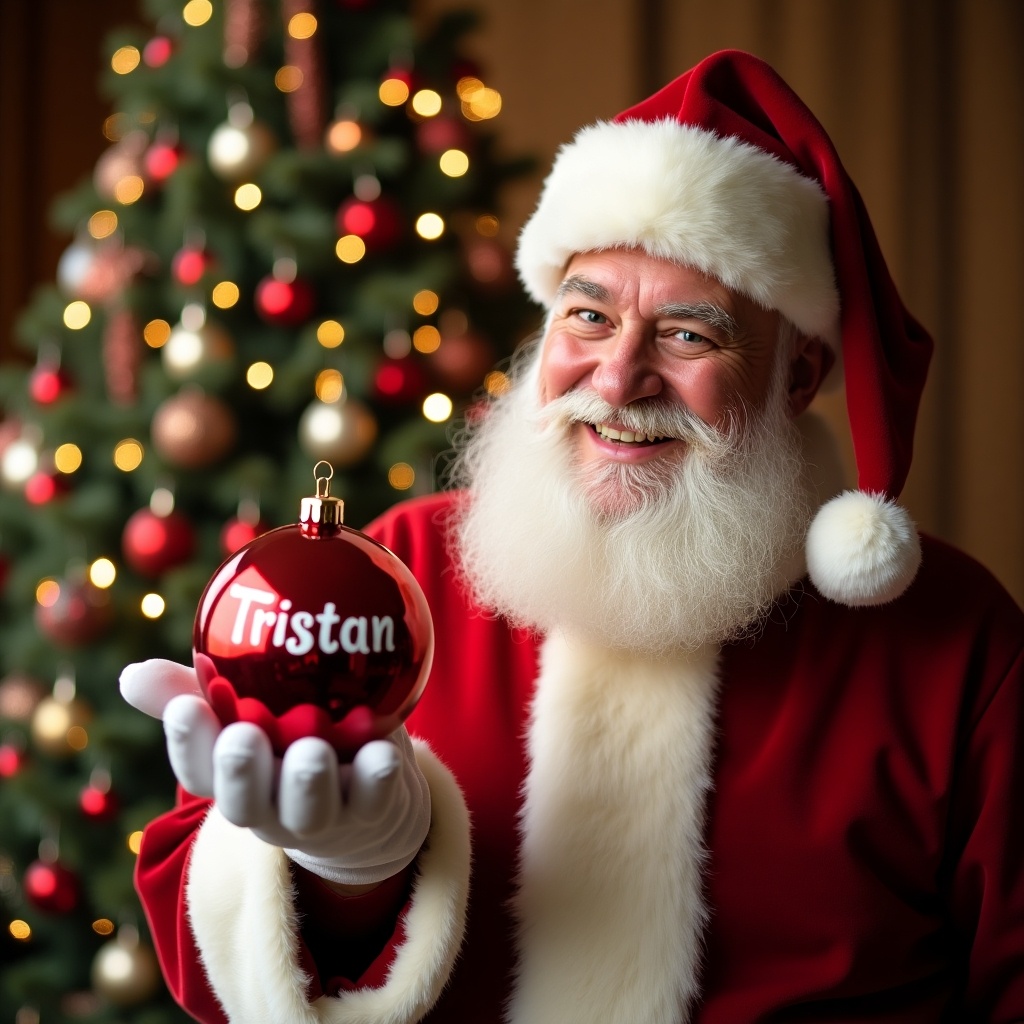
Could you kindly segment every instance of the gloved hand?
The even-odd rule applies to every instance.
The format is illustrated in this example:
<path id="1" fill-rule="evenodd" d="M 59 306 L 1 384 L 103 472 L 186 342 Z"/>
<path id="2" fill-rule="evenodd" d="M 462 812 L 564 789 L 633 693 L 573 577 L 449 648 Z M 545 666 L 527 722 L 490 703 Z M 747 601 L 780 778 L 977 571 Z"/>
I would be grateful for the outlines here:
<path id="1" fill-rule="evenodd" d="M 263 841 L 283 848 L 290 859 L 328 881 L 351 886 L 375 884 L 403 869 L 415 858 L 430 825 L 430 797 L 427 784 L 417 765 L 409 736 L 403 727 L 386 739 L 364 744 L 351 764 L 340 764 L 331 745 L 311 736 L 292 743 L 280 760 L 274 756 L 268 737 L 258 726 L 240 721 L 223 728 L 203 695 L 194 669 L 166 660 L 154 659 L 127 666 L 120 676 L 121 693 L 129 704 L 163 721 L 170 764 L 179 782 L 191 794 L 212 797 L 223 816 L 235 825 L 249 828 Z"/>

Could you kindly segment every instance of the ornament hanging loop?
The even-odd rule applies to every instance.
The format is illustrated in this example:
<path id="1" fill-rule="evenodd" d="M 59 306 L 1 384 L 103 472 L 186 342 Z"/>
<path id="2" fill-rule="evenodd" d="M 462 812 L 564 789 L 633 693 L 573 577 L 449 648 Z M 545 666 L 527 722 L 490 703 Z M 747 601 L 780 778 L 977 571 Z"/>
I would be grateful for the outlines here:
<path id="1" fill-rule="evenodd" d="M 316 484 L 318 498 L 323 499 L 329 497 L 329 485 L 334 473 L 332 465 L 325 460 L 321 460 L 314 466 L 313 473 Z M 326 467 L 326 471 L 322 471 L 320 467 Z"/>
<path id="2" fill-rule="evenodd" d="M 313 473 L 316 486 L 316 495 L 302 498 L 299 527 L 305 536 L 318 537 L 336 533 L 341 527 L 343 523 L 344 504 L 342 500 L 329 495 L 329 485 L 334 473 L 332 464 L 322 459 L 314 467 Z"/>

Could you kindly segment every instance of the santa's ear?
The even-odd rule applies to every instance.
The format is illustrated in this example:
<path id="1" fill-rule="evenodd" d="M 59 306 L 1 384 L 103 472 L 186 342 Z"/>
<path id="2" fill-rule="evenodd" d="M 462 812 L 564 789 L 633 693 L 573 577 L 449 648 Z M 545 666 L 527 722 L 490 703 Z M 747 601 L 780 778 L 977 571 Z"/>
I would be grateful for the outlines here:
<path id="1" fill-rule="evenodd" d="M 788 393 L 790 414 L 795 418 L 805 411 L 813 399 L 835 363 L 835 354 L 831 347 L 819 338 L 799 335 L 794 343 L 794 352 L 790 363 Z"/>

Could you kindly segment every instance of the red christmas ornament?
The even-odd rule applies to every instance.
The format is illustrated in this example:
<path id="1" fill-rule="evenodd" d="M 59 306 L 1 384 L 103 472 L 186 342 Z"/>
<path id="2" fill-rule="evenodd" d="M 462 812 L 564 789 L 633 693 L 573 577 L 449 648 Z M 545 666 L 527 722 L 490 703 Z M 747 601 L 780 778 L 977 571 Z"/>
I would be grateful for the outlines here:
<path id="1" fill-rule="evenodd" d="M 29 378 L 28 387 L 30 397 L 39 404 L 44 405 L 53 404 L 73 391 L 73 382 L 70 374 L 59 366 L 45 363 L 41 363 L 34 368 Z"/>
<path id="2" fill-rule="evenodd" d="M 416 130 L 417 143 L 422 152 L 429 155 L 436 155 L 450 149 L 469 150 L 472 140 L 471 133 L 464 121 L 443 117 L 435 117 L 426 120 L 419 124 Z"/>
<path id="3" fill-rule="evenodd" d="M 59 863 L 38 860 L 31 863 L 26 870 L 23 880 L 23 888 L 26 898 L 36 907 L 47 912 L 61 914 L 69 913 L 77 906 L 80 896 L 80 883 L 77 875 Z"/>
<path id="4" fill-rule="evenodd" d="M 10 742 L 0 744 L 0 778 L 11 778 L 18 774 L 26 761 L 26 753 L 23 747 Z"/>
<path id="5" fill-rule="evenodd" d="M 268 323 L 287 326 L 296 326 L 305 322 L 311 314 L 315 306 L 315 292 L 310 284 L 300 279 L 284 280 L 271 275 L 264 278 L 256 287 L 254 301 L 257 313 Z"/>
<path id="6" fill-rule="evenodd" d="M 151 68 L 158 68 L 167 63 L 174 51 L 174 44 L 168 36 L 154 36 L 143 48 L 142 57 L 144 63 Z"/>
<path id="7" fill-rule="evenodd" d="M 427 392 L 427 377 L 421 365 L 411 358 L 385 360 L 378 367 L 374 376 L 374 384 L 376 395 L 381 401 L 395 403 L 405 403 L 421 400 Z"/>
<path id="8" fill-rule="evenodd" d="M 342 204 L 337 213 L 337 225 L 340 235 L 355 234 L 364 241 L 368 250 L 381 251 L 391 248 L 401 240 L 403 232 L 403 221 L 400 210 L 394 201 L 382 195 L 370 202 L 352 196 Z"/>
<path id="9" fill-rule="evenodd" d="M 254 522 L 236 517 L 230 520 L 225 524 L 220 533 L 220 546 L 225 556 L 231 555 L 267 531 L 267 527 L 258 521 Z"/>
<path id="10" fill-rule="evenodd" d="M 297 738 L 314 734 L 330 742 L 342 757 L 350 758 L 363 743 L 392 733 L 413 709 L 425 685 L 433 654 L 433 628 L 425 597 L 408 568 L 382 545 L 341 523 L 341 502 L 327 495 L 327 478 L 319 477 L 317 497 L 303 499 L 300 523 L 266 532 L 227 560 L 207 585 L 196 616 L 193 639 L 195 665 L 203 690 L 223 724 L 250 720 L 265 730 L 278 754 Z"/>
<path id="11" fill-rule="evenodd" d="M 37 605 L 35 611 L 35 623 L 42 633 L 59 645 L 72 647 L 87 644 L 98 638 L 113 621 L 113 611 L 108 593 L 87 581 L 70 581 L 65 579 L 59 582 L 59 594 L 54 602 L 44 605 Z"/>
<path id="12" fill-rule="evenodd" d="M 186 517 L 174 510 L 165 515 L 158 515 L 148 508 L 143 508 L 134 513 L 126 523 L 122 537 L 122 549 L 126 562 L 139 574 L 148 577 L 155 577 L 176 566 L 188 561 L 195 549 L 195 535 L 192 525 Z"/>
<path id="13" fill-rule="evenodd" d="M 93 820 L 99 822 L 112 820 L 117 814 L 119 810 L 119 802 L 116 796 L 111 790 L 98 787 L 91 784 L 81 791 L 79 798 L 79 805 L 84 815 Z"/>
<path id="14" fill-rule="evenodd" d="M 177 145 L 166 142 L 154 142 L 145 153 L 144 160 L 144 167 L 150 180 L 158 185 L 164 182 L 178 169 L 182 156 L 182 149 Z"/>
<path id="15" fill-rule="evenodd" d="M 205 250 L 191 247 L 185 247 L 177 252 L 173 258 L 171 267 L 173 275 L 178 282 L 185 286 L 192 286 L 198 284 L 214 264 L 214 260 Z"/>
<path id="16" fill-rule="evenodd" d="M 67 477 L 59 473 L 46 471 L 38 471 L 27 480 L 24 487 L 25 500 L 34 505 L 44 505 L 65 494 L 71 489 Z"/>

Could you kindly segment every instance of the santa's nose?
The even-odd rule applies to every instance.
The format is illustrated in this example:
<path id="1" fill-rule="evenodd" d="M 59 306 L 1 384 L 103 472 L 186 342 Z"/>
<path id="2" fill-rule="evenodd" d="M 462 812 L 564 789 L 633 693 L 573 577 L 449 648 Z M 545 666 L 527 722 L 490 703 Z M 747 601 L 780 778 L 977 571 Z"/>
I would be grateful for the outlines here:
<path id="1" fill-rule="evenodd" d="M 636 400 L 653 397 L 661 393 L 663 386 L 662 378 L 652 363 L 646 340 L 641 332 L 636 330 L 619 334 L 607 341 L 592 375 L 592 384 L 596 392 L 609 404 L 621 408 Z"/>

